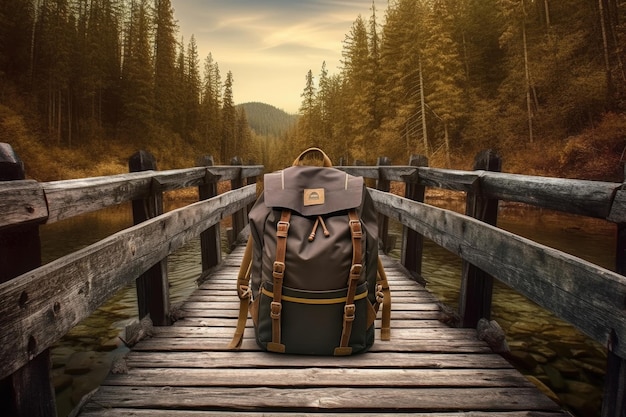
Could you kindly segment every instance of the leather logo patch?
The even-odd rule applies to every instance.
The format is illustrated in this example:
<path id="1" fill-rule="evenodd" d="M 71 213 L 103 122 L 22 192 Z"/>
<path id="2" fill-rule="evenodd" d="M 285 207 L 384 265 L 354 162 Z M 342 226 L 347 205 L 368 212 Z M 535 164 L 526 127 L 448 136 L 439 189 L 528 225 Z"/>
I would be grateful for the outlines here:
<path id="1" fill-rule="evenodd" d="M 323 187 L 318 189 L 304 189 L 304 206 L 319 205 L 324 204 L 325 200 L 325 193 Z"/>

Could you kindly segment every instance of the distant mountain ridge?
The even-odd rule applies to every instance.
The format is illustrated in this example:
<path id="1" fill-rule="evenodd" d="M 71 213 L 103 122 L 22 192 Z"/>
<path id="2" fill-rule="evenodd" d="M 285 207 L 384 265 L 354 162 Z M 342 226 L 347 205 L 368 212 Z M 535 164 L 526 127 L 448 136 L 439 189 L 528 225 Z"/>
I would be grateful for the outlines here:
<path id="1" fill-rule="evenodd" d="M 255 131 L 258 135 L 279 137 L 293 126 L 294 126 L 299 116 L 290 114 L 271 105 L 258 102 L 249 102 L 238 105 L 244 108 L 250 128 Z"/>

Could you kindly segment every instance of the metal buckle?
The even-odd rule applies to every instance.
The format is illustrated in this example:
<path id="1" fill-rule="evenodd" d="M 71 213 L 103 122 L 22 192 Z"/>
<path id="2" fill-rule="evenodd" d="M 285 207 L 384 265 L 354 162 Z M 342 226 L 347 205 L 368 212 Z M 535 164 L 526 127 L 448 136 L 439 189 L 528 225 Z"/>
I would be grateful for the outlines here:
<path id="1" fill-rule="evenodd" d="M 353 238 L 357 238 L 358 239 L 362 238 L 362 225 L 360 220 L 350 220 L 349 223 L 350 228 Z"/>
<path id="2" fill-rule="evenodd" d="M 248 298 L 251 298 L 252 294 L 251 288 L 249 286 L 245 285 L 240 285 L 239 288 L 238 295 L 241 300 Z"/>
<path id="3" fill-rule="evenodd" d="M 350 278 L 352 279 L 356 279 L 360 277 L 362 270 L 362 264 L 354 264 L 351 266 L 350 273 Z"/>
<path id="4" fill-rule="evenodd" d="M 290 222 L 280 221 L 277 224 L 277 237 L 286 238 L 288 234 L 288 230 L 290 226 Z"/>
<path id="5" fill-rule="evenodd" d="M 277 279 L 281 279 L 284 277 L 285 265 L 283 262 L 275 261 L 273 265 L 273 277 Z"/>
<path id="6" fill-rule="evenodd" d="M 275 319 L 280 319 L 281 312 L 282 308 L 282 304 L 279 302 L 271 302 L 270 318 Z"/>
<path id="7" fill-rule="evenodd" d="M 355 304 L 348 304 L 344 306 L 344 320 L 350 322 L 354 321 L 355 315 Z"/>

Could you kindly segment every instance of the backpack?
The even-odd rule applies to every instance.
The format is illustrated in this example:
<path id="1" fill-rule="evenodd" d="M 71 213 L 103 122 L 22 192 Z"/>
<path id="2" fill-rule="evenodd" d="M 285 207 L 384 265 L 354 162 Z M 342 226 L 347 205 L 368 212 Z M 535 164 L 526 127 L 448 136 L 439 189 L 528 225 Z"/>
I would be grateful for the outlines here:
<path id="1" fill-rule="evenodd" d="M 301 153 L 290 168 L 264 175 L 264 190 L 249 213 L 250 235 L 238 277 L 237 290 L 241 301 L 238 325 L 229 348 L 239 348 L 249 312 L 253 320 L 257 344 L 264 350 L 283 353 L 342 356 L 367 351 L 374 342 L 374 324 L 379 308 L 383 304 L 381 340 L 390 340 L 390 293 L 383 267 L 378 257 L 377 214 L 362 177 L 353 176 L 335 168 L 326 154 L 318 148 L 310 148 Z M 302 165 L 303 157 L 313 153 L 321 154 L 323 161 L 323 167 Z"/>

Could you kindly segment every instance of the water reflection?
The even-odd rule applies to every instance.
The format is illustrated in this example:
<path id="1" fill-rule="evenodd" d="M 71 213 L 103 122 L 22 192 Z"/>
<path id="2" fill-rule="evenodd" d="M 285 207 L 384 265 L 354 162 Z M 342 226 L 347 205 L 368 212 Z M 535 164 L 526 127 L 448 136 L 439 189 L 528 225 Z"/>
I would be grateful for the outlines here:
<path id="1" fill-rule="evenodd" d="M 581 416 L 599 416 L 600 399 L 605 362 L 605 349 L 576 330 L 505 286 L 495 283 L 493 302 L 493 317 L 505 330 L 515 363 L 519 369 L 547 386 Z M 126 326 L 137 317 L 135 288 L 131 285 L 121 291 L 92 315 L 74 328 L 52 350 L 53 372 L 59 416 L 66 416 L 83 395 L 99 385 L 106 375 L 114 359 L 125 354 L 127 350 L 118 337 Z M 615 263 L 615 227 L 611 223 L 539 210 L 509 207 L 500 209 L 499 227 L 611 269 Z M 47 262 L 93 243 L 102 238 L 132 225 L 130 204 L 44 226 L 41 231 L 43 261 Z M 456 308 L 460 284 L 461 262 L 457 256 L 427 240 L 424 249 L 423 274 L 429 289 L 444 303 Z M 190 242 L 168 258 L 171 304 L 182 302 L 196 287 L 195 279 L 201 274 L 200 244 L 197 239 Z M 389 229 L 401 237 L 401 226 L 392 222 Z M 457 211 L 463 211 L 462 204 L 451 205 L 448 201 L 448 206 Z M 399 248 L 391 254 L 399 255 Z"/>

